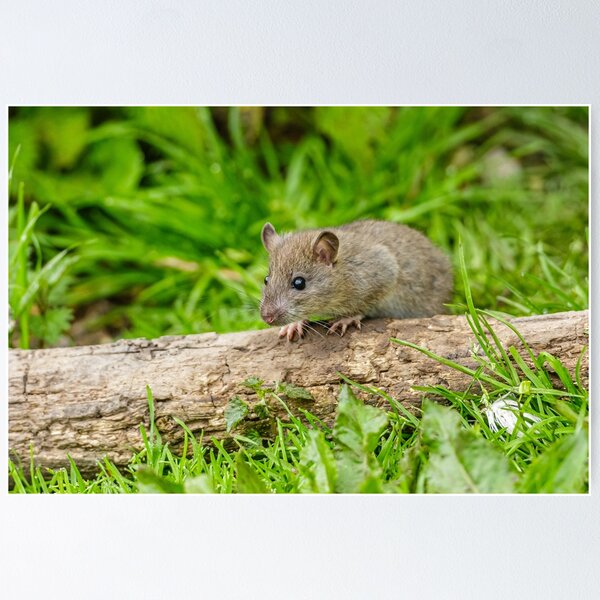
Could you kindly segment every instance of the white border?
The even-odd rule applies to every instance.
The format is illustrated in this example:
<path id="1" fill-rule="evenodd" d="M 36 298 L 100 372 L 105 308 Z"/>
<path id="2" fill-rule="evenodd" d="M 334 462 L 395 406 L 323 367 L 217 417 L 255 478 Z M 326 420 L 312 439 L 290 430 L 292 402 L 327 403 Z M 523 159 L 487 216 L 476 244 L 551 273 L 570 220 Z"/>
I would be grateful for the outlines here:
<path id="1" fill-rule="evenodd" d="M 571 5 L 551 0 L 522 3 L 512 0 L 491 6 L 472 1 L 445 3 L 332 0 L 324 4 L 309 0 L 291 7 L 276 1 L 212 3 L 154 0 L 139 6 L 109 1 L 86 3 L 64 0 L 61 4 L 20 0 L 0 20 L 0 52 L 3 68 L 0 105 L 253 104 L 419 104 L 594 104 L 600 101 L 598 42 L 600 31 L 595 2 L 583 0 Z M 454 598 L 519 596 L 592 598 L 597 587 L 593 574 L 600 548 L 597 493 L 579 497 L 293 497 L 11 497 L 1 492 L 2 577 L 10 597 L 81 598 L 173 596 L 180 593 L 218 593 L 220 597 L 353 598 Z M 6 349 L 2 348 L 0 463 L 6 466 Z M 0 212 L 3 258 L 7 246 L 6 201 Z M 1 147 L 0 180 L 7 190 L 7 147 Z M 597 443 L 592 445 L 592 482 L 598 476 Z M 593 157 L 598 116 L 591 110 Z M 599 264 L 593 235 L 590 264 Z M 7 314 L 6 294 L 0 294 L 0 314 Z M 7 281 L 7 260 L 2 258 L 0 277 Z M 2 119 L 0 139 L 7 140 L 6 119 Z M 599 198 L 592 173 L 589 180 L 596 202 Z M 591 290 L 594 305 L 598 283 L 594 277 Z M 595 233 L 598 216 L 591 212 L 591 228 Z M 6 322 L 0 319 L 0 334 L 6 339 Z M 592 376 L 592 398 L 596 398 L 597 380 Z M 597 434 L 597 418 L 593 410 L 593 435 Z M 590 329 L 597 340 L 595 319 Z"/>

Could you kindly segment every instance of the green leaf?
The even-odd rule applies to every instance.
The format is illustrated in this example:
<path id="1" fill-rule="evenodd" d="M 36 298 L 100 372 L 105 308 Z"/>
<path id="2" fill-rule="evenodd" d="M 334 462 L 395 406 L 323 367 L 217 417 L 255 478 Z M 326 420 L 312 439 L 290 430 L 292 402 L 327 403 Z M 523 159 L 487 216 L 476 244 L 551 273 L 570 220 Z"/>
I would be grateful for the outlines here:
<path id="1" fill-rule="evenodd" d="M 308 433 L 308 440 L 301 452 L 300 459 L 300 469 L 303 476 L 300 486 L 300 492 L 317 493 L 331 493 L 335 491 L 335 486 L 337 471 L 335 460 L 333 452 L 326 441 L 323 432 L 318 430 L 310 430 Z"/>
<path id="2" fill-rule="evenodd" d="M 286 383 L 279 383 L 277 386 L 277 393 L 291 399 L 298 399 L 313 400 L 313 398 L 309 391 L 301 387 L 292 384 Z"/>
<path id="3" fill-rule="evenodd" d="M 243 420 L 250 410 L 247 403 L 237 396 L 234 396 L 228 403 L 225 409 L 226 430 L 228 433 Z"/>
<path id="4" fill-rule="evenodd" d="M 215 490 L 212 481 L 208 474 L 204 473 L 195 477 L 185 479 L 183 486 L 183 490 L 185 493 L 200 494 L 210 494 L 215 493 Z"/>
<path id="5" fill-rule="evenodd" d="M 263 383 L 264 383 L 262 379 L 255 377 L 248 377 L 247 379 L 243 381 L 241 385 L 245 385 L 244 386 L 254 390 L 261 387 Z"/>
<path id="6" fill-rule="evenodd" d="M 36 202 L 32 202 L 27 218 L 27 222 L 25 224 L 24 209 L 23 202 L 21 193 L 20 192 L 18 206 L 18 217 L 21 222 L 19 228 L 20 230 L 18 238 L 10 250 L 9 257 L 9 271 L 11 276 L 16 269 L 14 267 L 21 256 L 26 256 L 28 249 L 31 244 L 34 228 L 39 217 L 50 208 L 49 203 L 40 210 Z"/>
<path id="7" fill-rule="evenodd" d="M 337 415 L 333 430 L 334 445 L 334 454 L 336 458 L 338 473 L 336 491 L 345 493 L 381 491 L 380 484 L 381 468 L 374 454 L 380 437 L 388 423 L 388 418 L 384 411 L 364 404 L 356 398 L 348 386 L 344 383 L 340 394 Z"/>
<path id="8" fill-rule="evenodd" d="M 391 112 L 389 107 L 317 107 L 315 111 L 317 127 L 328 136 L 341 148 L 343 152 L 359 166 L 368 169 L 372 166 L 374 159 L 374 152 L 373 143 L 384 139 L 387 132 L 386 126 L 390 118 Z"/>
<path id="9" fill-rule="evenodd" d="M 38 124 L 40 135 L 50 152 L 52 166 L 56 169 L 70 168 L 75 164 L 87 142 L 87 136 L 90 120 L 90 111 L 86 108 L 64 107 L 56 108 L 44 107 L 38 114 Z"/>
<path id="10" fill-rule="evenodd" d="M 17 307 L 13 309 L 16 315 L 21 315 L 23 311 L 28 310 L 31 305 L 35 300 L 37 294 L 41 287 L 50 288 L 57 284 L 68 268 L 79 259 L 75 256 L 66 256 L 70 249 L 69 247 L 56 255 L 41 268 L 31 279 L 25 292 L 21 297 Z"/>
<path id="11" fill-rule="evenodd" d="M 425 467 L 426 491 L 436 493 L 493 493 L 512 492 L 514 488 L 514 476 L 511 472 L 506 457 L 491 444 L 472 429 L 463 429 L 459 414 L 452 409 L 426 400 L 423 405 L 423 415 L 421 427 L 421 441 L 425 450 L 429 455 L 429 459 Z"/>
<path id="12" fill-rule="evenodd" d="M 245 460 L 242 452 L 238 452 L 235 460 L 237 476 L 237 493 L 267 493 L 268 490 L 264 483 L 256 472 Z"/>
<path id="13" fill-rule="evenodd" d="M 389 490 L 398 493 L 419 493 L 423 491 L 420 488 L 422 477 L 420 478 L 422 461 L 422 456 L 420 440 L 417 439 L 414 446 L 406 448 L 400 458 L 399 465 L 399 473 L 396 479 L 388 484 Z"/>
<path id="14" fill-rule="evenodd" d="M 253 409 L 256 415 L 260 419 L 267 419 L 270 415 L 270 410 L 264 398 L 262 400 L 254 405 Z"/>
<path id="15" fill-rule="evenodd" d="M 98 172 L 107 193 L 112 194 L 126 193 L 136 188 L 142 175 L 144 166 L 144 157 L 138 145 L 134 140 L 127 138 L 101 140 L 92 146 L 87 157 L 88 162 L 92 168 Z"/>
<path id="16" fill-rule="evenodd" d="M 184 489 L 182 484 L 177 483 L 155 473 L 150 467 L 139 466 L 136 475 L 138 491 L 142 493 L 183 493 Z"/>
<path id="17" fill-rule="evenodd" d="M 586 483 L 588 472 L 588 436 L 584 430 L 580 429 L 576 433 L 563 437 L 555 442 L 531 463 L 524 476 L 520 486 L 521 491 L 528 493 L 584 493 L 588 491 Z"/>
<path id="18" fill-rule="evenodd" d="M 126 110 L 140 127 L 175 142 L 190 151 L 195 157 L 204 155 L 207 133 L 200 110 L 194 107 L 131 107 Z"/>
<path id="19" fill-rule="evenodd" d="M 47 345 L 51 345 L 57 342 L 61 335 L 68 330 L 73 317 L 73 312 L 71 308 L 65 307 L 60 307 L 56 308 L 51 308 L 47 310 L 41 315 L 32 315 L 30 321 L 31 331 L 35 336 L 44 341 Z"/>

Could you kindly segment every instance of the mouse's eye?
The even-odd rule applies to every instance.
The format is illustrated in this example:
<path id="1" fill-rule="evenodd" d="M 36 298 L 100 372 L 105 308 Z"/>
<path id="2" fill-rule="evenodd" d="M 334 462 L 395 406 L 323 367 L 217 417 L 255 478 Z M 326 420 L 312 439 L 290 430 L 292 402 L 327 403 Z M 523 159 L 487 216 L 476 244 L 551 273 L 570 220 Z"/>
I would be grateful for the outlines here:
<path id="1" fill-rule="evenodd" d="M 297 277 L 293 279 L 292 284 L 292 285 L 295 289 L 300 290 L 304 289 L 306 284 L 305 279 L 301 277 Z"/>
<path id="2" fill-rule="evenodd" d="M 269 276 L 266 276 L 264 279 L 264 284 L 267 285 L 268 285 L 269 280 Z"/>

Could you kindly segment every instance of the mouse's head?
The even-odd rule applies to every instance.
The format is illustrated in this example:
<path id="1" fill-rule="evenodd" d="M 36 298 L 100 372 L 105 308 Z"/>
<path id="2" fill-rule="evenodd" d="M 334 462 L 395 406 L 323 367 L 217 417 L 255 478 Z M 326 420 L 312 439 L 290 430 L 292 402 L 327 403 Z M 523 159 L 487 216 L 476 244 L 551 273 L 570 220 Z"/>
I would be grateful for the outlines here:
<path id="1" fill-rule="evenodd" d="M 260 308 L 261 317 L 267 324 L 280 325 L 311 318 L 327 318 L 335 314 L 336 282 L 336 260 L 338 256 L 339 240 L 335 233 L 328 231 L 306 231 L 280 236 L 269 222 L 262 228 L 262 241 L 270 256 L 269 272 L 265 280 Z"/>

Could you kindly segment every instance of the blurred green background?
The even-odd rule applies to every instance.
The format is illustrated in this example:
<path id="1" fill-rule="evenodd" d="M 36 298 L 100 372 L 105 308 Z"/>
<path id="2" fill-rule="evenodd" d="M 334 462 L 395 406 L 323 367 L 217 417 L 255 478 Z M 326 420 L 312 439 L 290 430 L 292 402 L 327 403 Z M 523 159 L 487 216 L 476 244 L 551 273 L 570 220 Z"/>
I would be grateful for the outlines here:
<path id="1" fill-rule="evenodd" d="M 260 229 L 267 219 L 280 230 L 337 225 L 357 219 L 379 218 L 403 222 L 424 232 L 455 259 L 461 238 L 476 306 L 518 315 L 587 308 L 588 296 L 588 109 L 584 107 L 385 107 L 247 108 L 147 107 L 103 108 L 19 107 L 9 109 L 10 206 L 9 296 L 11 309 L 10 346 L 33 347 L 106 342 L 117 338 L 262 328 L 257 308 L 268 259 L 260 241 Z M 453 311 L 458 312 L 463 301 L 462 284 L 457 280 Z"/>

